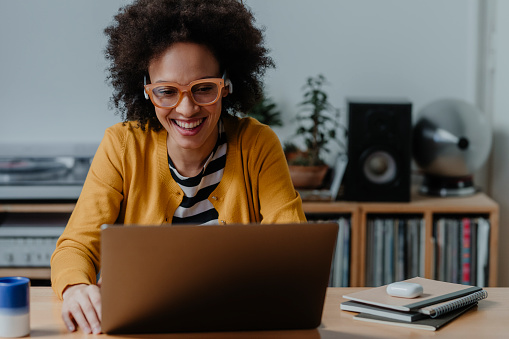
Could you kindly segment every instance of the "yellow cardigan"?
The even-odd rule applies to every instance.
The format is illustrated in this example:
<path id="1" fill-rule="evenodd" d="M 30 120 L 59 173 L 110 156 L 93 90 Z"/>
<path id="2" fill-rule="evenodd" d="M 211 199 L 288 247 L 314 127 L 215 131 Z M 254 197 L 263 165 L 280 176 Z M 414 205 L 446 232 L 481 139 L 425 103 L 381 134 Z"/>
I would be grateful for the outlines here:
<path id="1" fill-rule="evenodd" d="M 167 160 L 167 132 L 163 130 L 157 132 L 147 129 L 143 131 L 135 123 L 120 123 L 108 128 L 94 158 L 80 196 L 65 230 L 59 239 L 51 260 L 51 277 L 53 290 L 61 299 L 63 291 L 67 286 L 81 283 L 90 284 L 96 283 L 96 276 L 100 268 L 100 229 L 102 224 L 156 224 L 171 223 L 175 210 L 182 201 L 183 193 L 178 184 L 172 179 Z M 293 187 L 284 155 L 279 139 L 269 127 L 249 118 L 238 118 L 227 115 L 223 117 L 228 145 L 226 163 L 222 180 L 208 198 L 218 212 L 220 223 L 271 223 L 302 222 L 306 220 L 302 208 L 301 198 Z"/>

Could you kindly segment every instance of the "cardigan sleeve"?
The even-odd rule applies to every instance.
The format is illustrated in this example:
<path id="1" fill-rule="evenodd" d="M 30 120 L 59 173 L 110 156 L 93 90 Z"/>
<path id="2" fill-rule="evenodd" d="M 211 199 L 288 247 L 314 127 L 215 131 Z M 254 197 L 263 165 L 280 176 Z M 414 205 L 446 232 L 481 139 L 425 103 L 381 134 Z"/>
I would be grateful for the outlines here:
<path id="1" fill-rule="evenodd" d="M 104 137 L 95 155 L 78 201 L 63 233 L 57 242 L 56 248 L 51 259 L 51 276 L 52 286 L 58 297 L 62 298 L 62 293 L 67 286 L 84 283 L 89 284 L 96 284 L 96 276 L 100 268 L 100 233 L 101 225 L 114 223 L 118 217 L 123 196 L 123 157 L 125 145 L 125 133 L 121 133 L 122 129 L 116 125 L 106 130 Z"/>
<path id="2" fill-rule="evenodd" d="M 277 136 L 270 127 L 262 125 L 259 130 L 256 136 L 249 161 L 250 175 L 254 189 L 258 198 L 255 204 L 258 204 L 262 223 L 276 223 L 305 222 L 306 220 L 302 207 L 302 200 L 298 193 L 294 188 L 290 175 L 287 162 L 280 142 Z"/>

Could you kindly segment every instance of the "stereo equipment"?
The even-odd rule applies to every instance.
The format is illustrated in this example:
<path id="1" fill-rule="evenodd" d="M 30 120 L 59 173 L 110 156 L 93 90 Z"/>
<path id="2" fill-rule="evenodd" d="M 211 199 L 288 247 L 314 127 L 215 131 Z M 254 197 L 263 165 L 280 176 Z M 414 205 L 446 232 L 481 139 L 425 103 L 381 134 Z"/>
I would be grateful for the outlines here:
<path id="1" fill-rule="evenodd" d="M 32 213 L 10 212 L 0 217 L 0 268 L 33 267 L 50 267 L 50 258 L 55 249 L 57 241 L 64 230 L 71 213 Z"/>
<path id="2" fill-rule="evenodd" d="M 344 184 L 346 200 L 355 201 L 410 202 L 411 145 L 412 121 L 411 117 L 412 105 L 408 100 L 377 100 L 347 99 L 349 116 L 348 145 L 348 164 Z"/>
<path id="3" fill-rule="evenodd" d="M 421 194 L 440 196 L 465 196 L 475 194 L 479 190 L 474 184 L 473 175 L 486 161 L 490 153 L 492 142 L 492 128 L 485 116 L 476 106 L 460 99 L 444 98 L 429 103 L 417 113 L 416 122 L 413 129 L 413 140 L 412 144 L 413 158 L 424 175 L 422 184 L 419 190 Z"/>

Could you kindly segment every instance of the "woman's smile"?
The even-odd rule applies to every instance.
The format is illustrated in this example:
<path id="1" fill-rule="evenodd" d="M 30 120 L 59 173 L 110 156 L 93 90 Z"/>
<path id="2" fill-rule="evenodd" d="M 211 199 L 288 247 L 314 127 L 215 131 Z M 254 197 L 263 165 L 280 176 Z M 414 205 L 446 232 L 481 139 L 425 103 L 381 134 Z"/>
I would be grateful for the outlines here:
<path id="1" fill-rule="evenodd" d="M 185 136 L 189 136 L 196 135 L 200 131 L 204 121 L 207 119 L 205 118 L 201 118 L 199 119 L 187 120 L 183 120 L 171 119 L 171 120 L 173 124 L 180 133 Z"/>
<path id="2" fill-rule="evenodd" d="M 201 125 L 204 120 L 204 118 L 200 118 L 202 119 L 192 120 L 194 121 L 189 121 L 175 120 L 177 119 L 171 120 L 180 127 L 188 130 L 193 129 L 198 126 Z"/>

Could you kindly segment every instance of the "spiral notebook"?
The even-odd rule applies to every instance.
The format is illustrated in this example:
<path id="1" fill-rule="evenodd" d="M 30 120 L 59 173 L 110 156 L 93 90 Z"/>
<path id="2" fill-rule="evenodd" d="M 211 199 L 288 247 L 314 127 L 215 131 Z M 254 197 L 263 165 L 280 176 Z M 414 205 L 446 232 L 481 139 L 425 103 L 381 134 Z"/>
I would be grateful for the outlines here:
<path id="1" fill-rule="evenodd" d="M 380 316 L 365 313 L 361 313 L 353 317 L 354 320 L 358 320 L 382 324 L 406 327 L 411 328 L 435 331 L 444 326 L 456 318 L 477 306 L 477 301 L 476 303 L 464 306 L 454 310 L 448 313 L 435 318 L 428 318 L 419 319 L 413 322 L 408 322 L 400 320 L 395 319 L 391 319 Z"/>
<path id="2" fill-rule="evenodd" d="M 462 307 L 468 305 L 475 304 L 479 301 L 488 297 L 487 291 L 481 290 L 468 295 L 441 303 L 425 307 L 418 310 L 420 313 L 428 315 L 432 318 L 438 317 L 444 314 Z"/>
<path id="3" fill-rule="evenodd" d="M 346 311 L 361 313 L 365 314 L 369 314 L 391 319 L 398 320 L 405 322 L 413 322 L 417 320 L 425 318 L 429 318 L 430 317 L 420 312 L 406 311 L 399 311 L 380 307 L 349 300 L 340 304 L 340 309 Z"/>
<path id="4" fill-rule="evenodd" d="M 480 300 L 487 298 L 487 292 L 480 287 L 446 282 L 418 277 L 410 279 L 404 281 L 407 282 L 417 283 L 423 286 L 423 294 L 419 297 L 411 299 L 393 297 L 386 293 L 386 285 L 345 295 L 342 297 L 364 304 L 374 305 L 382 308 L 403 311 L 419 312 L 430 316 L 435 317 L 466 305 L 477 303 Z M 386 317 L 390 317 L 388 311 Z"/>
<path id="5" fill-rule="evenodd" d="M 403 322 L 414 322 L 422 319 L 426 323 L 425 319 L 436 318 L 444 314 L 455 313 L 451 311 L 470 305 L 475 305 L 478 301 L 487 297 L 487 292 L 483 290 L 482 291 L 478 291 L 466 296 L 422 308 L 415 311 L 399 311 L 391 309 L 353 301 L 348 301 L 341 303 L 340 308 L 342 310 L 361 313 L 363 318 L 368 314 L 393 320 L 397 320 Z"/>

